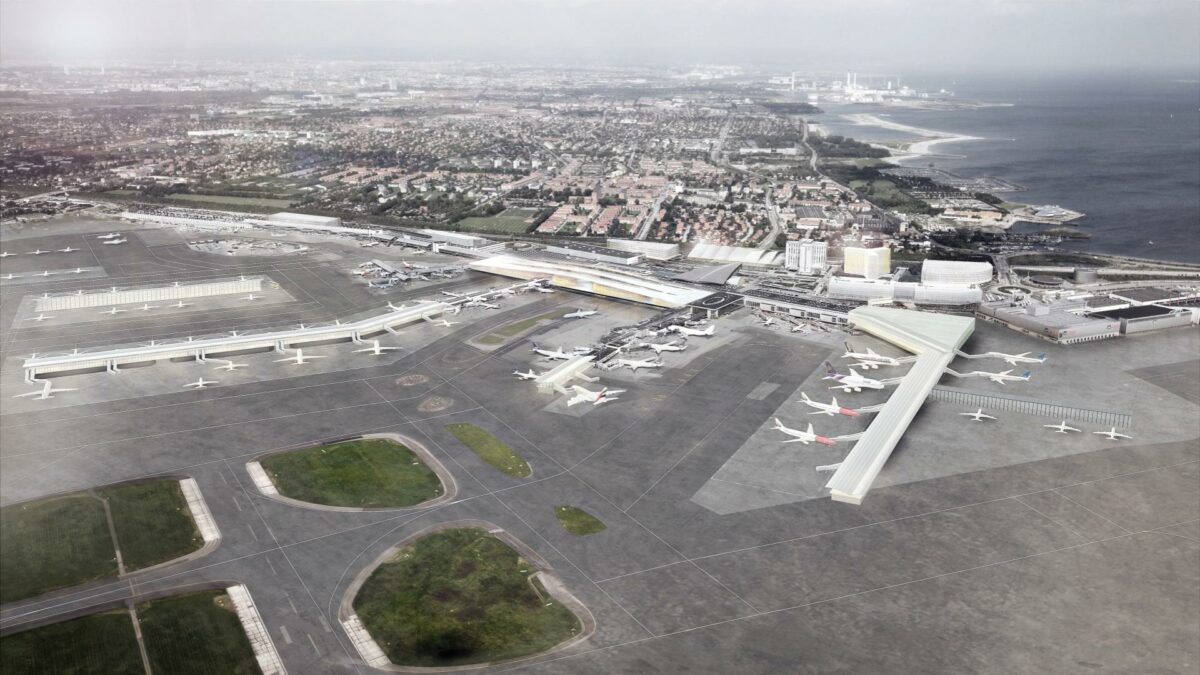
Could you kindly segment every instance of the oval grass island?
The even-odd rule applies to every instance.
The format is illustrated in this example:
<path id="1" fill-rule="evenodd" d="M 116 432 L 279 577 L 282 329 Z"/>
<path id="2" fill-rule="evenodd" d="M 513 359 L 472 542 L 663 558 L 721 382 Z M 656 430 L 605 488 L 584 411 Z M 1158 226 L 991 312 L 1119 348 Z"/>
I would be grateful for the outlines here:
<path id="1" fill-rule="evenodd" d="M 277 494 L 287 500 L 303 504 L 355 510 L 410 507 L 452 497 L 455 490 L 453 480 L 441 464 L 418 445 L 391 434 L 380 434 L 267 455 L 258 461 Z"/>
<path id="2" fill-rule="evenodd" d="M 436 526 L 398 544 L 360 574 L 348 590 L 343 606 L 343 624 L 362 627 L 369 636 L 351 635 L 353 643 L 372 642 L 370 649 L 384 659 L 368 660 L 371 665 L 399 671 L 475 667 L 523 658 L 562 648 L 587 638 L 595 628 L 591 614 L 536 562 L 537 556 L 515 539 L 488 523 L 460 522 Z"/>

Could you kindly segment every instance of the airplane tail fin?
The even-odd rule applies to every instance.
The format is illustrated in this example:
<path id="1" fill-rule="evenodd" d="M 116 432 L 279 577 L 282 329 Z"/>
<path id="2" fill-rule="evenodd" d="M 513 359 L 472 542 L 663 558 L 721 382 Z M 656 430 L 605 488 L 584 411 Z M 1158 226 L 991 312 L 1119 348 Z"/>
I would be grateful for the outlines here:
<path id="1" fill-rule="evenodd" d="M 834 366 L 827 360 L 824 363 L 826 367 L 826 375 L 824 379 L 830 379 L 836 377 L 838 373 Z"/>
<path id="2" fill-rule="evenodd" d="M 805 392 L 801 392 L 802 400 L 805 402 L 809 402 L 810 400 L 806 393 Z"/>
<path id="3" fill-rule="evenodd" d="M 1023 375 L 1021 376 L 1026 379 L 1027 379 L 1031 377 L 1031 371 L 1025 371 Z"/>
<path id="4" fill-rule="evenodd" d="M 1040 352 L 1042 353 L 1039 353 L 1037 358 L 1041 360 L 1042 361 L 1044 361 L 1046 357 L 1046 353 L 1044 352 Z"/>
<path id="5" fill-rule="evenodd" d="M 806 432 L 807 433 L 811 435 L 815 435 L 814 430 L 813 424 L 809 422 Z"/>

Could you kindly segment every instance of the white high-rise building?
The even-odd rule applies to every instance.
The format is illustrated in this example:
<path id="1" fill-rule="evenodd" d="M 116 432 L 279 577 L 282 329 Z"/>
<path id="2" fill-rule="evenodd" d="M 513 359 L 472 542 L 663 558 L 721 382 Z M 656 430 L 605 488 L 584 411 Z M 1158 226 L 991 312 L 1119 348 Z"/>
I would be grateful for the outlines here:
<path id="1" fill-rule="evenodd" d="M 875 279 L 890 272 L 890 248 L 877 248 L 845 247 L 844 252 L 844 259 L 843 270 L 845 274 L 861 276 L 867 279 Z"/>
<path id="2" fill-rule="evenodd" d="M 817 274 L 824 270 L 827 257 L 827 242 L 805 239 L 788 241 L 785 250 L 785 266 L 790 269 L 794 269 L 803 274 Z"/>

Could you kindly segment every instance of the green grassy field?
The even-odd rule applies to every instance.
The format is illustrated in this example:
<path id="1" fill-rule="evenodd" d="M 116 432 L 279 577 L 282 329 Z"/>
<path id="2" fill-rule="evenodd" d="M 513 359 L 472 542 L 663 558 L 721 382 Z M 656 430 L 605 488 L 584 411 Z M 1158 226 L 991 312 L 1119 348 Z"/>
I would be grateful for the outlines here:
<path id="1" fill-rule="evenodd" d="M 124 485 L 97 491 L 98 495 L 108 501 L 125 567 L 129 571 L 145 568 L 188 554 L 203 547 L 203 540 L 193 520 L 178 481 L 164 480 Z"/>
<path id="2" fill-rule="evenodd" d="M 361 439 L 346 442 L 275 454 L 260 461 L 282 495 L 307 502 L 346 507 L 377 508 L 410 506 L 442 495 L 442 485 L 436 474 L 405 446 L 386 439 Z"/>
<path id="3" fill-rule="evenodd" d="M 103 506 L 99 500 L 87 494 L 77 494 L 14 505 L 0 509 L 0 602 L 6 603 L 100 578 L 116 576 L 118 568 Z"/>
<path id="4" fill-rule="evenodd" d="M 142 633 L 153 672 L 175 675 L 207 675 L 217 673 L 232 675 L 249 675 L 260 672 L 248 639 L 225 591 L 207 591 L 198 593 L 169 597 L 141 604 L 137 608 Z"/>
<path id="5" fill-rule="evenodd" d="M 255 206 L 285 209 L 291 204 L 291 200 L 262 197 L 248 197 L 224 195 L 211 195 L 184 193 L 172 193 L 166 198 L 171 201 L 199 203 L 232 206 Z"/>
<path id="6" fill-rule="evenodd" d="M 118 571 L 115 550 L 101 498 L 108 502 L 126 570 L 133 571 L 173 559 L 199 549 L 203 544 L 176 480 L 159 480 L 108 487 L 91 493 L 79 493 L 0 508 L 0 602 L 10 602 L 98 579 L 117 576 Z"/>
<path id="7" fill-rule="evenodd" d="M 144 671 L 130 615 L 123 609 L 83 617 L 68 621 L 48 625 L 0 638 L 0 672 L 17 675 L 143 675 Z"/>
<path id="8" fill-rule="evenodd" d="M 454 666 L 506 660 L 544 651 L 578 634 L 582 626 L 570 610 L 550 598 L 530 578 L 536 569 L 509 546 L 478 528 L 449 529 L 423 537 L 403 549 L 373 572 L 354 599 L 355 610 L 372 636 L 394 664 L 412 666 Z"/>
<path id="9" fill-rule="evenodd" d="M 444 427 L 462 443 L 477 454 L 486 462 L 504 473 L 516 477 L 528 477 L 532 473 L 528 464 L 515 450 L 486 430 L 471 423 L 454 423 Z"/>
<path id="10" fill-rule="evenodd" d="M 555 318 L 561 315 L 559 312 L 550 312 L 514 322 L 506 325 L 478 339 L 478 342 L 485 344 L 501 344 L 507 341 L 513 337 L 535 326 L 538 322 Z"/>
<path id="11" fill-rule="evenodd" d="M 465 231 L 502 233 L 507 234 L 520 234 L 528 231 L 531 225 L 531 220 L 537 213 L 537 209 L 510 208 L 496 215 L 483 217 L 479 216 L 467 217 L 457 222 L 458 228 Z"/>
<path id="12" fill-rule="evenodd" d="M 555 506 L 555 514 L 561 526 L 570 533 L 577 535 L 587 535 L 596 533 L 606 529 L 606 525 L 600 520 L 580 508 L 567 505 Z"/>

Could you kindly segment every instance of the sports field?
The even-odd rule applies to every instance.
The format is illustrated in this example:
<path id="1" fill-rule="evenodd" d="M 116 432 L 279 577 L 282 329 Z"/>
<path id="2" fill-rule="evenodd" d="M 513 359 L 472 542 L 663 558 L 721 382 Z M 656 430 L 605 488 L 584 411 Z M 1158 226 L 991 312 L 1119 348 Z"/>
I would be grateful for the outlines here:
<path id="1" fill-rule="evenodd" d="M 528 231 L 532 224 L 532 219 L 537 213 L 537 209 L 519 208 L 510 208 L 498 214 L 491 216 L 474 216 L 465 218 L 457 222 L 458 228 L 465 231 L 510 234 L 520 234 Z"/>
<path id="2" fill-rule="evenodd" d="M 367 630 L 395 665 L 441 667 L 502 661 L 545 651 L 578 634 L 582 625 L 570 610 L 549 596 L 533 576 L 536 571 L 530 563 L 510 547 L 481 529 L 463 528 L 441 531 L 418 539 L 372 572 L 354 599 L 354 608 Z"/>
<path id="3" fill-rule="evenodd" d="M 260 461 L 281 495 L 306 502 L 343 507 L 378 508 L 411 506 L 442 495 L 443 487 L 437 475 L 406 446 L 387 439 L 371 438 L 316 446 L 311 448 L 274 454 Z"/>
<path id="4" fill-rule="evenodd" d="M 452 433 L 461 443 L 473 451 L 482 459 L 500 471 L 515 477 L 529 477 L 532 472 L 527 462 L 512 448 L 488 431 L 471 423 L 446 424 L 446 429 Z"/>

